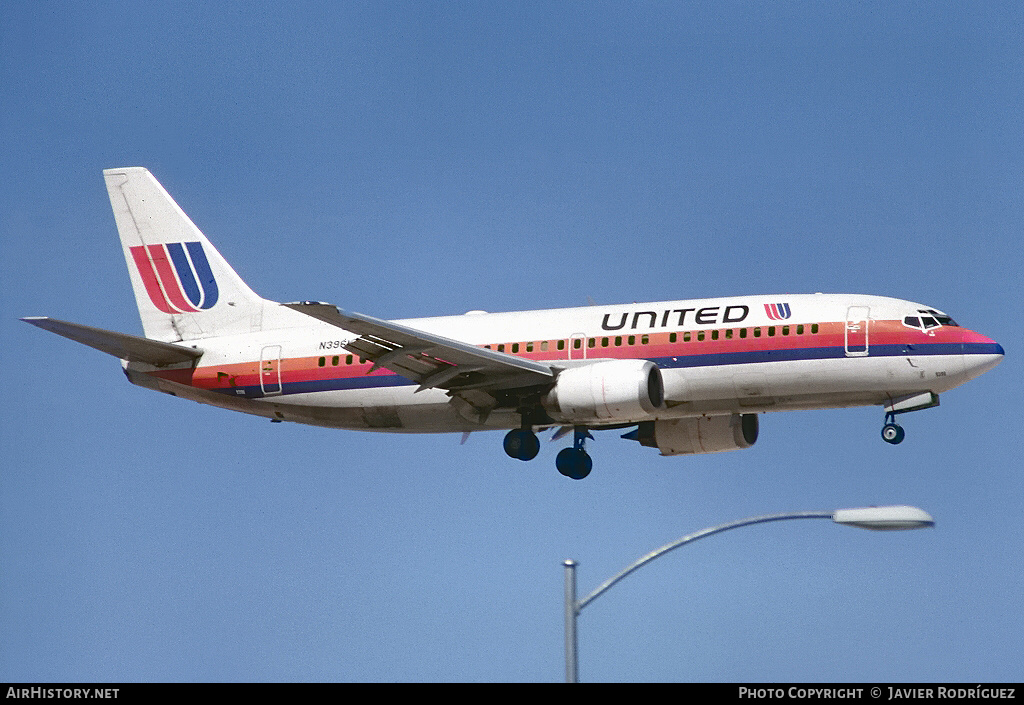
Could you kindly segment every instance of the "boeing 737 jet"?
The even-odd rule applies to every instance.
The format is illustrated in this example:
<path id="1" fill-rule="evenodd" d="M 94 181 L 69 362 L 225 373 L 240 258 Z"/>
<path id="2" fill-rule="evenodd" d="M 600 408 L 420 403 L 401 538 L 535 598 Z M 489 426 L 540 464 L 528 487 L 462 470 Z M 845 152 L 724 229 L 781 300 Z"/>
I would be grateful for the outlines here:
<path id="1" fill-rule="evenodd" d="M 885 411 L 882 439 L 896 445 L 905 437 L 896 415 L 938 405 L 940 395 L 996 366 L 1005 354 L 1000 344 L 963 327 L 934 307 L 880 296 L 826 294 L 749 296 L 500 313 L 471 311 L 463 315 L 387 321 L 311 300 L 284 304 L 263 299 L 252 291 L 146 169 L 132 166 L 103 171 L 145 334 L 145 338 L 42 317 L 23 318 L 27 322 L 116 356 L 131 383 L 191 400 L 267 418 L 344 429 L 399 432 L 468 432 L 505 429 L 504 450 L 512 458 L 529 461 L 539 453 L 538 431 L 557 427 L 556 435 L 573 432 L 573 444 L 557 453 L 556 466 L 564 476 L 581 479 L 591 472 L 592 461 L 584 446 L 592 430 L 625 429 L 624 437 L 672 456 L 749 448 L 758 438 L 758 413 L 878 405 Z"/>

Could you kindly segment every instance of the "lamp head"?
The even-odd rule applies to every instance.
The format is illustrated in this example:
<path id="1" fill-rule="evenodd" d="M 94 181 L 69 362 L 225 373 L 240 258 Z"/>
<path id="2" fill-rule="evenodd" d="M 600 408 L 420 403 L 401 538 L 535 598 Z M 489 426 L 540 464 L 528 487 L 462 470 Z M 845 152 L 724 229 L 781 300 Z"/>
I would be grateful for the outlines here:
<path id="1" fill-rule="evenodd" d="M 836 510 L 832 516 L 835 523 L 875 530 L 902 530 L 934 527 L 935 523 L 933 518 L 925 511 L 915 507 L 904 505 L 845 509 Z"/>

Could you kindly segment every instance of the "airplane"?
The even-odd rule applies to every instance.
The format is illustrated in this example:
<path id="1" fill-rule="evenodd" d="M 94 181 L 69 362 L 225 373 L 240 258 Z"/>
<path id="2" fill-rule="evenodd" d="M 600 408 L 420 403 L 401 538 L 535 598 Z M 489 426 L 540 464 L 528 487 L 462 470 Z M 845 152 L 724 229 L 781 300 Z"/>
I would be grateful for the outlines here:
<path id="1" fill-rule="evenodd" d="M 958 325 L 949 315 L 929 306 L 888 297 L 821 293 L 731 297 L 497 313 L 470 311 L 461 315 L 388 321 L 314 301 L 276 303 L 253 292 L 146 168 L 104 169 L 104 176 L 144 330 L 145 338 L 40 316 L 21 320 L 118 357 L 129 382 L 178 397 L 271 419 L 343 429 L 419 433 L 507 430 L 502 447 L 511 459 L 532 460 L 540 450 L 537 432 L 556 428 L 555 438 L 573 432 L 573 444 L 557 453 L 556 467 L 563 476 L 582 480 L 594 465 L 584 445 L 593 430 L 627 430 L 622 437 L 659 450 L 664 456 L 709 453 L 748 448 L 759 438 L 759 413 L 877 405 L 884 407 L 883 441 L 898 445 L 905 437 L 896 415 L 937 406 L 940 395 L 997 366 L 1005 352 L 996 341 Z"/>

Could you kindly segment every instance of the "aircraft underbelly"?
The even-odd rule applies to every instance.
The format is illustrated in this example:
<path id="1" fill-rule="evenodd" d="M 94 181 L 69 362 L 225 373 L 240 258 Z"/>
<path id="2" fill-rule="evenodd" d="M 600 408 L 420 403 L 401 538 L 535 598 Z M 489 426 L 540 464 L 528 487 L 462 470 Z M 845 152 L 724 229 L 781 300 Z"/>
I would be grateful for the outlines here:
<path id="1" fill-rule="evenodd" d="M 876 356 L 845 359 L 804 360 L 698 367 L 662 369 L 667 407 L 655 416 L 666 419 L 711 414 L 823 409 L 885 404 L 890 398 L 920 391 L 943 392 L 964 382 L 962 355 L 921 355 L 917 356 Z M 495 409 L 482 422 L 466 416 L 442 389 L 428 389 L 416 394 L 414 384 L 370 388 L 280 394 L 258 398 L 237 398 L 160 379 L 159 389 L 201 402 L 276 419 L 344 429 L 415 433 L 450 432 L 515 428 L 520 422 L 514 410 Z"/>
<path id="2" fill-rule="evenodd" d="M 890 372 L 889 358 L 858 358 L 854 360 L 836 360 L 784 361 L 699 368 L 682 368 L 663 371 L 666 399 L 682 401 L 695 401 L 733 397 L 741 400 L 793 394 L 830 394 L 888 389 L 896 379 Z"/>
<path id="3" fill-rule="evenodd" d="M 892 397 L 922 391 L 944 392 L 964 382 L 962 355 L 931 355 L 914 357 L 862 357 L 843 359 L 784 361 L 699 368 L 680 368 L 663 370 L 666 400 L 673 416 L 733 412 L 756 412 L 837 408 L 882 404 Z"/>

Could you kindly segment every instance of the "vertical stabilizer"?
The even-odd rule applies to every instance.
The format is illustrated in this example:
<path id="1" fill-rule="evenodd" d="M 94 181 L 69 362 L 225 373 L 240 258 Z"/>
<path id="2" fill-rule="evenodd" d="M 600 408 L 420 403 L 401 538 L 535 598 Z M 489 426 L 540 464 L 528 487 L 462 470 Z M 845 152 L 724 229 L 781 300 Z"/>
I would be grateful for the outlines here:
<path id="1" fill-rule="evenodd" d="M 146 337 L 167 342 L 252 332 L 261 329 L 266 301 L 254 293 L 242 280 L 147 169 L 140 167 L 104 169 L 104 176 Z"/>

